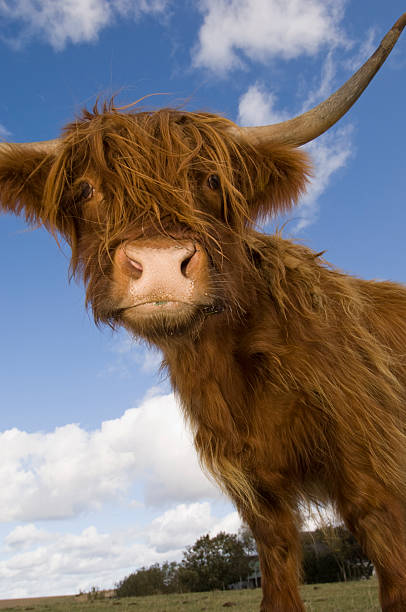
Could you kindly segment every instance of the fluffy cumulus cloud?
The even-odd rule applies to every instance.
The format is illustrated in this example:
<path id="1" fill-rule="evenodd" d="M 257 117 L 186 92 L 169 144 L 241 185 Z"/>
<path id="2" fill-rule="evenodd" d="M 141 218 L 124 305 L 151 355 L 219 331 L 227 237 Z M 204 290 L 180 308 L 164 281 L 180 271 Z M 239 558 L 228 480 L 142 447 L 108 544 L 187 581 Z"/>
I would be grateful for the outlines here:
<path id="1" fill-rule="evenodd" d="M 173 394 L 148 395 L 137 407 L 127 410 L 120 418 L 103 422 L 99 429 L 89 432 L 72 423 L 47 433 L 29 433 L 15 429 L 0 432 L 0 486 L 3 492 L 0 502 L 0 519 L 3 523 L 3 540 L 0 544 L 0 598 L 21 597 L 73 593 L 96 586 L 109 589 L 120 579 L 137 568 L 168 560 L 180 560 L 184 549 L 206 532 L 214 535 L 220 531 L 237 532 L 241 524 L 238 514 L 233 511 L 220 492 L 201 472 L 192 443 Z M 111 528 L 109 518 L 107 529 L 93 524 L 86 524 L 90 512 L 100 524 L 106 520 L 105 509 L 126 516 L 125 525 L 130 521 L 131 527 Z M 17 523 L 7 533 L 6 522 Z M 53 519 L 60 519 L 56 524 L 48 521 Z M 134 498 L 134 490 L 142 492 Z"/>
<path id="2" fill-rule="evenodd" d="M 0 502 L 0 521 L 51 519 L 72 517 L 88 509 L 99 509 L 104 502 L 121 497 L 124 501 L 131 487 L 141 481 L 144 485 L 144 500 L 138 500 L 157 507 L 164 504 L 196 501 L 203 498 L 219 498 L 220 492 L 202 473 L 198 464 L 191 438 L 185 427 L 179 410 L 173 395 L 149 397 L 138 407 L 126 411 L 121 418 L 104 422 L 98 430 L 87 432 L 76 424 L 69 424 L 48 433 L 29 433 L 15 429 L 8 430 L 0 434 L 0 487 L 3 492 Z"/>
<path id="3" fill-rule="evenodd" d="M 306 194 L 302 198 L 299 208 L 295 211 L 294 216 L 299 219 L 294 231 L 300 231 L 314 221 L 317 216 L 320 198 L 322 194 L 327 188 L 334 173 L 345 165 L 351 155 L 353 149 L 351 135 L 352 129 L 350 125 L 327 133 L 305 146 L 310 156 L 313 164 L 314 174 L 308 186 Z M 238 120 L 241 125 L 261 125 L 274 123 L 288 119 L 291 115 L 284 110 L 277 110 L 277 100 L 274 94 L 257 82 L 249 88 L 240 98 Z M 322 82 L 317 95 L 309 94 L 309 100 L 319 98 L 320 89 L 325 90 L 324 80 L 330 78 L 322 74 Z"/>
<path id="4" fill-rule="evenodd" d="M 33 596 L 74 593 L 80 590 L 87 591 L 93 586 L 110 589 L 119 580 L 139 567 L 172 560 L 180 560 L 185 547 L 194 543 L 198 537 L 206 533 L 214 535 L 220 531 L 237 532 L 241 524 L 237 514 L 232 512 L 221 518 L 215 516 L 208 502 L 177 505 L 142 528 L 134 528 L 106 533 L 91 525 L 77 533 L 71 533 L 39 528 L 34 524 L 20 525 L 10 531 L 4 540 L 3 553 L 4 559 L 0 561 L 0 598 Z"/>
<path id="5" fill-rule="evenodd" d="M 96 40 L 101 30 L 111 24 L 117 16 L 136 18 L 148 13 L 159 14 L 164 12 L 169 0 L 17 0 L 10 2 L 6 0 L 0 0 L 0 15 L 3 19 L 3 23 L 18 24 L 18 36 L 9 37 L 8 42 L 18 46 L 33 37 L 39 37 L 48 42 L 55 50 L 62 50 L 68 42 L 73 43 L 90 42 Z"/>
<path id="6" fill-rule="evenodd" d="M 166 561 L 166 556 L 158 553 L 146 543 L 137 540 L 137 533 L 133 530 L 105 533 L 90 525 L 78 533 L 41 530 L 31 524 L 11 531 L 5 540 L 5 550 L 10 554 L 0 562 L 0 598 L 67 594 L 89 589 L 96 585 L 105 588 L 111 588 L 117 580 L 123 577 L 139 566 Z M 173 551 L 168 557 L 176 557 L 179 551 Z"/>
<path id="7" fill-rule="evenodd" d="M 346 39 L 339 26 L 343 13 L 345 0 L 308 0 L 304 3 L 300 0 L 244 0 L 202 0 L 199 5 L 204 17 L 204 21 L 199 33 L 199 40 L 194 52 L 194 65 L 223 73 L 244 63 L 244 57 L 259 61 L 268 61 L 275 56 L 287 59 L 295 58 L 303 54 L 312 55 L 318 52 L 322 45 L 334 46 L 346 43 Z"/>
<path id="8" fill-rule="evenodd" d="M 211 506 L 209 502 L 196 502 L 192 504 L 181 504 L 166 511 L 165 513 L 153 520 L 144 532 L 149 545 L 153 547 L 158 552 L 165 552 L 189 545 L 195 541 L 200 534 L 207 533 L 214 535 L 221 531 L 225 531 L 229 533 L 236 533 L 241 525 L 241 520 L 237 512 L 230 513 L 220 520 L 213 515 Z"/>
<path id="9" fill-rule="evenodd" d="M 255 83 L 240 97 L 238 111 L 238 123 L 241 125 L 247 125 L 251 126 L 258 125 L 266 125 L 280 122 L 290 118 L 287 112 L 276 108 L 277 100 L 275 94 L 268 90 L 260 83 Z"/>

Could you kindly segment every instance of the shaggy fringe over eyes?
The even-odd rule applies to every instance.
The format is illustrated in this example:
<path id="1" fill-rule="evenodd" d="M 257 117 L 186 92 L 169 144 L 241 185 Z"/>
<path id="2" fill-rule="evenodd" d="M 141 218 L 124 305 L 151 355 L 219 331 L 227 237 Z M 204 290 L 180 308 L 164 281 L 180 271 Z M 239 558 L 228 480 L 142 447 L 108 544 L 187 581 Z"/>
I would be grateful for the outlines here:
<path id="1" fill-rule="evenodd" d="M 116 111 L 111 104 L 100 112 L 95 108 L 92 113 L 85 111 L 83 116 L 66 128 L 62 147 L 50 172 L 45 187 L 46 225 L 64 229 L 66 221 L 63 203 L 67 193 L 74 193 L 78 183 L 90 177 L 96 182 L 95 187 L 103 195 L 92 230 L 97 231 L 100 250 L 110 251 L 111 245 L 129 235 L 133 229 L 153 226 L 157 231 L 176 223 L 212 240 L 216 240 L 213 215 L 196 205 L 196 195 L 209 174 L 214 173 L 219 177 L 223 206 L 223 219 L 239 238 L 258 216 L 286 209 L 296 201 L 304 187 L 309 168 L 305 155 L 299 151 L 277 145 L 259 151 L 246 143 L 236 142 L 226 130 L 232 123 L 216 115 L 200 113 L 189 113 L 168 109 L 152 112 L 124 113 Z M 74 231 L 69 238 L 73 251 L 73 269 L 77 264 Z M 73 231 L 68 223 L 67 234 Z"/>

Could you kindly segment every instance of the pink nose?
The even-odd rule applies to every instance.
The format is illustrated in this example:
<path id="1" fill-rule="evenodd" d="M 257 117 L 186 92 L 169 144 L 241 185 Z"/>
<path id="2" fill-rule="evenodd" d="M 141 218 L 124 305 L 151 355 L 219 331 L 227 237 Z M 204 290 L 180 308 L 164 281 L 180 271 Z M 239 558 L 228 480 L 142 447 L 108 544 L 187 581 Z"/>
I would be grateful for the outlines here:
<path id="1" fill-rule="evenodd" d="M 169 246 L 144 246 L 137 244 L 130 244 L 125 247 L 125 253 L 130 263 L 140 278 L 144 280 L 151 275 L 162 277 L 168 274 L 174 277 L 178 275 L 189 278 L 193 272 L 193 268 L 198 258 L 197 251 L 195 245 L 191 242 L 184 244 L 175 242 Z"/>
<path id="2" fill-rule="evenodd" d="M 141 310 L 159 306 L 166 306 L 170 303 L 192 303 L 196 294 L 196 287 L 206 264 L 206 257 L 200 246 L 189 240 L 177 240 L 161 238 L 129 242 L 121 247 L 118 264 L 126 269 L 130 277 L 128 292 L 135 300 Z"/>

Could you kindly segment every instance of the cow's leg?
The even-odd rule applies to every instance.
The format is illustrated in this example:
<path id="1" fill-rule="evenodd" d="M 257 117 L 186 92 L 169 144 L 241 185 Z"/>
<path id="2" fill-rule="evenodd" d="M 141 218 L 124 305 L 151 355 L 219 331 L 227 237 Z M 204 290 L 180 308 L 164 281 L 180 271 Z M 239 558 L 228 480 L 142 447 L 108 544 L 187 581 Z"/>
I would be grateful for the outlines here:
<path id="1" fill-rule="evenodd" d="M 298 588 L 301 563 L 301 550 L 296 513 L 282 502 L 277 501 L 270 504 L 261 504 L 260 515 L 246 511 L 242 513 L 245 520 L 250 527 L 256 540 L 261 568 L 261 581 L 263 596 L 260 611 L 265 612 L 304 612 L 305 608 L 300 597 Z"/>
<path id="2" fill-rule="evenodd" d="M 347 526 L 357 539 L 365 553 L 374 564 L 379 579 L 380 589 L 380 599 L 383 612 L 406 612 L 406 519 L 404 506 L 394 494 L 386 489 L 380 482 L 362 474 L 352 474 L 350 481 L 346 479 L 346 484 L 339 496 L 338 508 Z"/>

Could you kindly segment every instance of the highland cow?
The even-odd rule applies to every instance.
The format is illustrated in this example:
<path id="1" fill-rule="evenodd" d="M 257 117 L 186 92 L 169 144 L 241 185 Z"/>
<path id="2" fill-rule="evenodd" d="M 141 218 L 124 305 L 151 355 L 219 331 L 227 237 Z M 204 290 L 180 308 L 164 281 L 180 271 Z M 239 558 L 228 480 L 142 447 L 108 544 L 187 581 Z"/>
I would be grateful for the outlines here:
<path id="1" fill-rule="evenodd" d="M 332 503 L 374 564 L 379 577 L 381 604 L 385 612 L 406 611 L 406 288 L 390 282 L 362 281 L 332 269 L 316 252 L 276 235 L 265 235 L 253 229 L 256 219 L 291 208 L 305 188 L 310 163 L 298 147 L 322 134 L 350 108 L 382 64 L 406 24 L 406 13 L 387 34 L 377 51 L 341 89 L 311 111 L 282 124 L 244 129 L 219 116 L 166 109 L 154 112 L 122 112 L 112 105 L 86 113 L 66 127 L 61 139 L 42 143 L 0 145 L 0 199 L 3 210 L 24 214 L 29 223 L 39 223 L 67 240 L 72 250 L 71 271 L 84 279 L 96 322 L 122 327 L 160 348 L 172 382 L 192 431 L 201 462 L 228 493 L 257 540 L 262 572 L 262 611 L 304 611 L 298 590 L 300 572 L 299 507 L 303 500 Z"/>

